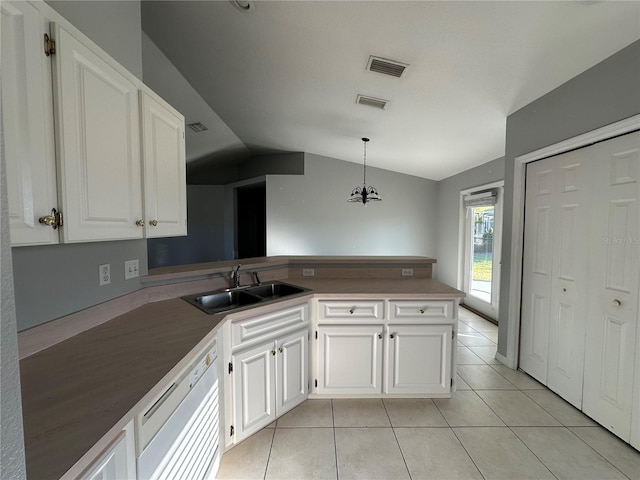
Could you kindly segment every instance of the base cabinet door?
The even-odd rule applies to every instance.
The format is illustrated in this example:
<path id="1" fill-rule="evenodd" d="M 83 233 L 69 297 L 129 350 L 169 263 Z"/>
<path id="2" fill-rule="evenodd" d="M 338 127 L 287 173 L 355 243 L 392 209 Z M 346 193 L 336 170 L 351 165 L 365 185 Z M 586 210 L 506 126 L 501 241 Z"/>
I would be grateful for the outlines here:
<path id="1" fill-rule="evenodd" d="M 388 342 L 388 357 L 386 365 L 385 393 L 394 394 L 408 393 L 413 394 L 428 394 L 449 393 L 451 388 L 451 365 L 452 325 L 389 325 L 387 338 Z"/>
<path id="2" fill-rule="evenodd" d="M 111 444 L 79 478 L 82 480 L 111 480 L 132 479 L 136 478 L 136 471 L 133 426 L 133 421 L 126 428 L 121 431 Z"/>
<path id="3" fill-rule="evenodd" d="M 276 342 L 277 347 L 276 362 L 276 381 L 277 385 L 276 394 L 276 414 L 279 416 L 303 402 L 308 397 L 308 329 L 291 334 Z"/>
<path id="4" fill-rule="evenodd" d="M 273 341 L 232 355 L 234 398 L 234 432 L 236 441 L 240 441 L 259 430 L 276 419 L 275 396 L 275 358 L 276 352 Z"/>
<path id="5" fill-rule="evenodd" d="M 383 325 L 327 325 L 318 327 L 318 367 L 317 394 L 380 394 L 382 390 L 382 351 Z"/>

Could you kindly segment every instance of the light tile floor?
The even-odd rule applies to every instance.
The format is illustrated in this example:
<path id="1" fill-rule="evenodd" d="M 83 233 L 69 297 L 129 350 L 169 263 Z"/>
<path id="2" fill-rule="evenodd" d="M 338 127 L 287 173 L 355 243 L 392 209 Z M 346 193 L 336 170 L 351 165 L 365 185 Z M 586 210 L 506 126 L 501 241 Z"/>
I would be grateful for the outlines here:
<path id="1" fill-rule="evenodd" d="M 640 480 L 640 453 L 623 442 L 526 374 L 508 369 L 495 360 L 497 327 L 462 308 L 460 308 L 457 391 L 450 399 L 416 399 L 308 400 L 267 427 L 223 455 L 217 479 L 483 479 L 621 479 Z"/>

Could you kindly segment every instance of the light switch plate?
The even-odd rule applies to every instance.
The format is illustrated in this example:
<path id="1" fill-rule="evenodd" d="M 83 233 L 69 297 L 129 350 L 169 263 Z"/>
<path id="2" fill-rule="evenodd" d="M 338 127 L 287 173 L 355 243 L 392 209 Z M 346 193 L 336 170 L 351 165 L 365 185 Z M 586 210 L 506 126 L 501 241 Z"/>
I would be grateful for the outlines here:
<path id="1" fill-rule="evenodd" d="M 124 276 L 125 280 L 135 278 L 139 276 L 139 259 L 129 260 L 124 262 Z"/>
<path id="2" fill-rule="evenodd" d="M 409 277 L 413 276 L 413 269 L 411 268 L 402 268 L 402 276 L 405 277 Z"/>

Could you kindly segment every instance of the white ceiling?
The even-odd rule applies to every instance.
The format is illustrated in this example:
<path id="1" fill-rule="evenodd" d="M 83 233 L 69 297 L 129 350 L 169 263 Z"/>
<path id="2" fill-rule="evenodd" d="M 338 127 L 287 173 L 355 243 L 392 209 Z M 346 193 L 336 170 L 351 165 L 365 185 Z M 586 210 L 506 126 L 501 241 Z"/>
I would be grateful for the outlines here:
<path id="1" fill-rule="evenodd" d="M 432 2 L 368 1 L 258 1 L 249 13 L 239 11 L 227 1 L 142 1 L 143 29 L 205 100 L 247 147 L 254 151 L 301 151 L 362 163 L 362 136 L 369 136 L 368 165 L 438 180 L 504 155 L 506 117 L 522 107 L 640 38 L 640 2 L 447 1 Z M 365 71 L 370 54 L 411 64 L 404 77 L 399 79 Z M 355 104 L 357 93 L 390 100 L 389 108 L 383 111 Z"/>

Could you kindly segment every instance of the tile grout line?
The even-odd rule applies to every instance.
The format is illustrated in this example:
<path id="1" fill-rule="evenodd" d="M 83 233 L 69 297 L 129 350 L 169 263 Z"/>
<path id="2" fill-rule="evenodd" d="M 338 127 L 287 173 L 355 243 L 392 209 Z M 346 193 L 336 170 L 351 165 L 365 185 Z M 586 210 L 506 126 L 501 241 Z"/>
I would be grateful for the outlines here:
<path id="1" fill-rule="evenodd" d="M 396 434 L 395 429 L 390 417 L 386 404 L 382 398 L 381 400 L 382 404 L 388 419 L 393 434 L 397 444 L 403 460 L 408 476 L 410 480 L 412 479 L 411 473 L 408 467 L 406 459 L 403 451 Z"/>
<path id="2" fill-rule="evenodd" d="M 498 415 L 484 399 L 483 397 L 478 394 L 475 390 L 473 390 L 483 403 L 499 418 L 510 431 L 522 444 L 549 472 L 553 477 L 553 478 L 558 479 L 558 477 L 551 470 L 531 449 L 517 434 L 512 428 L 511 426 L 507 425 L 505 421 Z M 514 385 L 519 392 L 523 393 L 524 397 L 530 398 L 520 390 L 520 388 Z M 558 427 L 562 428 L 566 428 L 562 424 Z M 502 377 L 507 381 L 506 377 Z M 499 372 L 495 372 L 497 373 L 502 376 Z"/>
<path id="3" fill-rule="evenodd" d="M 334 452 L 336 472 L 336 480 L 339 480 L 338 459 L 337 450 L 336 432 L 335 425 L 334 408 L 334 404 L 333 399 L 330 399 L 331 410 L 332 422 L 332 428 L 334 443 Z"/>
<path id="4" fill-rule="evenodd" d="M 630 479 L 630 478 L 614 464 L 610 461 L 601 453 L 589 444 L 578 435 L 574 431 L 567 427 L 565 427 L 569 432 L 588 447 L 592 450 L 599 456 L 607 463 L 622 474 L 625 478 Z M 604 428 L 602 427 L 582 427 L 585 428 Z"/>
<path id="5" fill-rule="evenodd" d="M 454 429 L 450 424 L 446 417 L 441 411 L 434 399 L 431 399 L 434 405 L 447 424 L 449 429 L 455 437 L 458 442 L 465 452 L 470 460 L 471 461 L 482 478 L 484 479 L 486 478 L 479 468 L 475 461 L 459 438 Z"/>
<path id="6" fill-rule="evenodd" d="M 274 426 L 271 440 L 270 444 L 269 453 L 267 457 L 267 461 L 265 465 L 264 475 L 263 476 L 263 480 L 266 480 L 270 458 L 272 453 L 274 440 L 277 427 L 277 419 L 276 421 L 276 425 Z"/>

